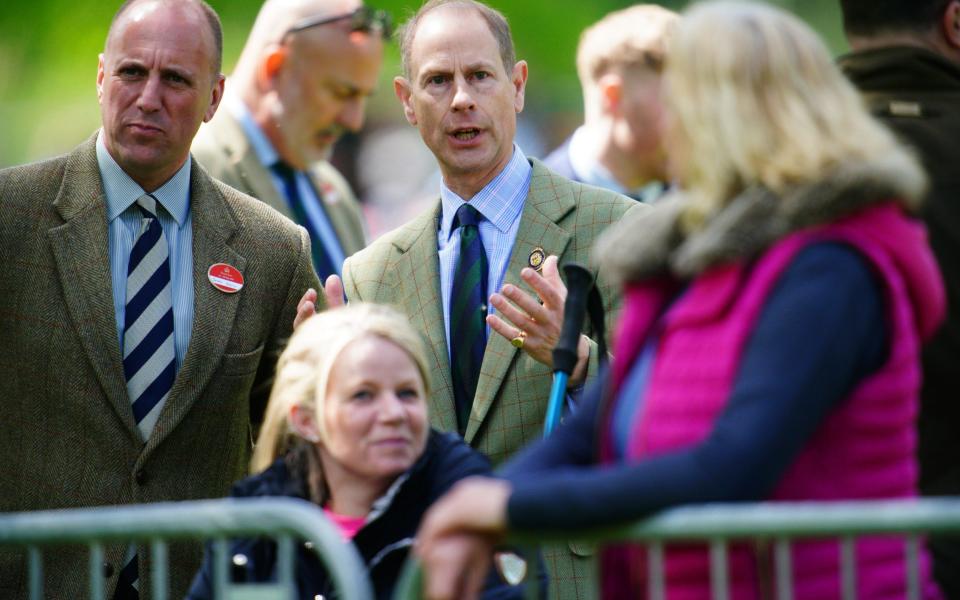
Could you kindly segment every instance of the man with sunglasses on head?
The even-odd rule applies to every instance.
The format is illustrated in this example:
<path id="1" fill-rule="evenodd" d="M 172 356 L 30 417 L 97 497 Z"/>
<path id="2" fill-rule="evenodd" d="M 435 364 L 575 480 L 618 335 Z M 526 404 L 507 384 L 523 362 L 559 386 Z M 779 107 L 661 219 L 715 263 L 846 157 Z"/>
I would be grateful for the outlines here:
<path id="1" fill-rule="evenodd" d="M 334 142 L 344 133 L 362 127 L 366 100 L 376 85 L 382 60 L 383 40 L 390 34 L 387 14 L 363 6 L 359 0 L 268 0 L 262 7 L 226 89 L 223 108 L 210 123 L 203 126 L 193 145 L 194 156 L 214 177 L 265 202 L 307 229 L 311 239 L 314 265 L 321 280 L 340 271 L 344 259 L 365 246 L 365 234 L 359 207 L 346 181 L 327 160 Z"/>

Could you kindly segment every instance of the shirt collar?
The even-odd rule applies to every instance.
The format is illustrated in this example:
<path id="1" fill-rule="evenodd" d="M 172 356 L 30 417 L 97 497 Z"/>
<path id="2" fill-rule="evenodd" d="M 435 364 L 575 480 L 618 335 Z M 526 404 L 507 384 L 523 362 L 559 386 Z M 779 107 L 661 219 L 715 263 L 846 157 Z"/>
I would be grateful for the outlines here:
<path id="1" fill-rule="evenodd" d="M 238 98 L 234 96 L 228 96 L 224 100 L 227 110 L 239 123 L 244 132 L 260 163 L 266 167 L 272 167 L 281 160 L 279 154 L 254 119 L 252 114 L 244 103 Z"/>
<path id="2" fill-rule="evenodd" d="M 651 181 L 637 189 L 628 189 L 619 182 L 608 169 L 599 162 L 592 150 L 592 146 L 589 135 L 584 126 L 580 126 L 574 133 L 571 138 L 568 150 L 571 165 L 576 177 L 584 183 L 613 191 L 649 203 L 656 199 L 663 193 L 664 185 L 661 181 Z"/>
<path id="3" fill-rule="evenodd" d="M 96 149 L 98 165 L 106 197 L 108 220 L 112 221 L 116 218 L 146 193 L 116 162 L 104 146 L 102 129 L 98 134 Z M 187 160 L 172 177 L 152 194 L 177 223 L 180 228 L 185 224 L 188 215 L 192 156 L 188 156 Z"/>
<path id="4" fill-rule="evenodd" d="M 575 174 L 582 182 L 599 187 L 612 190 L 625 195 L 628 191 L 615 178 L 596 158 L 589 139 L 589 134 L 584 125 L 580 126 L 572 135 L 569 146 L 569 158 Z"/>
<path id="5" fill-rule="evenodd" d="M 532 168 L 526 157 L 519 147 L 514 144 L 512 157 L 502 171 L 498 174 L 470 200 L 470 204 L 475 208 L 502 233 L 507 233 L 522 211 L 529 188 L 529 184 Z M 440 229 L 441 235 L 449 239 L 452 223 L 457 211 L 466 201 L 446 186 L 445 182 L 441 181 L 441 195 L 442 213 Z"/>

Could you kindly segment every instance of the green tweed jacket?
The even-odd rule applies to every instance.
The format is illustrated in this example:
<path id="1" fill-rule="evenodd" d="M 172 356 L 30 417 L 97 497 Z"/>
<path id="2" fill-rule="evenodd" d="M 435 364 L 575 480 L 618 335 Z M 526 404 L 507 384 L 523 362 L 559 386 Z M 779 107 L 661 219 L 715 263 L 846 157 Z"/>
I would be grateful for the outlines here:
<path id="1" fill-rule="evenodd" d="M 456 418 L 440 291 L 437 237 L 440 209 L 438 205 L 380 239 L 346 261 L 344 269 L 344 282 L 347 299 L 391 304 L 403 311 L 426 338 L 432 366 L 431 423 L 439 429 L 456 431 Z M 518 276 L 536 247 L 559 256 L 561 264 L 568 261 L 588 263 L 591 246 L 601 231 L 631 209 L 644 210 L 642 205 L 611 192 L 575 183 L 559 176 L 534 159 L 532 179 L 504 281 L 534 293 Z M 529 441 L 540 437 L 552 378 L 550 369 L 534 360 L 496 333 L 490 333 L 488 340 L 465 439 L 492 459 L 495 464 L 503 461 Z M 619 290 L 612 289 L 600 273 L 599 280 L 609 318 L 619 303 Z"/>
<path id="2" fill-rule="evenodd" d="M 456 431 L 457 424 L 441 300 L 437 236 L 441 211 L 438 199 L 437 205 L 407 224 L 382 237 L 346 261 L 344 268 L 344 287 L 349 300 L 389 304 L 399 308 L 424 335 L 430 361 L 432 390 L 429 408 L 431 424 L 439 429 Z M 533 174 L 504 281 L 534 293 L 518 276 L 535 249 L 559 256 L 561 264 L 573 260 L 588 265 L 591 248 L 601 231 L 631 210 L 647 210 L 646 206 L 612 192 L 572 182 L 532 158 Z M 488 338 L 474 401 L 464 439 L 499 464 L 526 444 L 541 437 L 552 377 L 551 370 L 515 347 L 493 331 Z M 596 597 L 596 581 L 589 549 L 556 547 L 544 551 L 551 574 L 551 598 L 580 600 Z M 597 275 L 607 314 L 608 334 L 619 307 L 620 290 L 609 284 L 603 273 Z M 596 345 L 591 346 L 591 376 L 597 371 Z"/>
<path id="3" fill-rule="evenodd" d="M 66 156 L 0 171 L 0 420 L 3 430 L 0 441 L 0 512 L 198 499 L 227 495 L 231 483 L 246 473 L 251 445 L 251 421 L 263 408 L 277 354 L 291 331 L 297 303 L 307 287 L 319 285 L 311 265 L 307 233 L 269 207 L 216 181 L 194 164 L 190 184 L 193 246 L 194 318 L 190 343 L 180 371 L 151 436 L 144 441 L 135 424 L 126 387 L 116 326 L 109 261 L 106 203 L 95 152 L 95 136 Z M 45 598 L 79 598 L 88 596 L 86 548 L 70 547 L 44 553 Z M 182 598 L 201 560 L 201 545 L 183 542 L 170 546 L 170 594 Z M 27 571 L 24 555 L 4 548 L 0 553 L 0 598 L 26 597 Z M 245 286 L 235 294 L 220 293 L 206 279 L 209 266 L 222 262 L 238 268 L 245 278 Z M 107 597 L 111 597 L 124 559 L 125 543 L 104 546 Z M 140 550 L 141 599 L 150 596 L 149 552 Z"/>
<path id="4" fill-rule="evenodd" d="M 202 126 L 193 143 L 192 150 L 194 156 L 207 170 L 210 175 L 239 190 L 264 202 L 290 219 L 294 218 L 287 203 L 277 190 L 268 168 L 261 164 L 240 124 L 225 108 L 221 107 L 212 120 Z M 322 195 L 324 207 L 343 249 L 345 256 L 349 256 L 366 246 L 366 239 L 362 214 L 358 203 L 347 182 L 330 163 L 323 161 L 313 165 L 309 171 L 315 187 Z"/>

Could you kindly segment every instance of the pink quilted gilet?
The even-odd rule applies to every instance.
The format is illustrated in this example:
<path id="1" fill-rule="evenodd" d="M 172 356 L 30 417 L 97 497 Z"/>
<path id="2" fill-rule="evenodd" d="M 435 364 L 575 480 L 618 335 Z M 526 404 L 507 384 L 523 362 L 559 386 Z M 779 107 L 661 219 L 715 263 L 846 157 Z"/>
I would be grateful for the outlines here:
<path id="1" fill-rule="evenodd" d="M 828 416 L 781 479 L 770 499 L 783 501 L 898 498 L 916 496 L 917 482 L 915 419 L 918 407 L 920 343 L 930 336 L 944 315 L 943 288 L 922 227 L 904 216 L 894 204 L 883 204 L 830 224 L 796 232 L 780 240 L 750 265 L 742 261 L 711 267 L 694 279 L 688 291 L 659 318 L 673 285 L 665 280 L 628 286 L 617 339 L 614 387 L 618 388 L 654 323 L 660 318 L 660 340 L 642 408 L 628 450 L 628 460 L 638 460 L 695 444 L 707 438 L 730 393 L 745 343 L 777 279 L 801 249 L 818 241 L 838 241 L 851 245 L 866 257 L 884 283 L 890 351 L 884 366 L 864 381 Z M 889 600 L 906 598 L 903 540 L 867 538 L 856 543 L 858 599 Z M 794 599 L 803 600 L 841 598 L 838 542 L 798 542 L 792 545 Z M 710 597 L 709 559 L 704 547 L 667 548 L 665 577 L 668 600 L 706 599 Z M 739 600 L 772 597 L 772 556 L 768 548 L 740 545 L 730 551 L 731 596 Z M 609 552 L 604 562 L 604 598 L 644 597 L 646 581 L 643 551 L 633 549 L 628 553 Z M 921 558 L 924 598 L 939 597 L 931 581 L 926 553 Z M 600 452 L 610 459 L 609 439 Z"/>

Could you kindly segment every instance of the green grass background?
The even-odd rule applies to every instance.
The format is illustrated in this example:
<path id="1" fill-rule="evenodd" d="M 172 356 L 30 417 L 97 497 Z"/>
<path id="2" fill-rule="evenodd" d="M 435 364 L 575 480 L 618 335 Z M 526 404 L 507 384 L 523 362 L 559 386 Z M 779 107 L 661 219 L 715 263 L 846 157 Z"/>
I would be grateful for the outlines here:
<path id="1" fill-rule="evenodd" d="M 100 124 L 95 92 L 97 56 L 101 50 L 110 19 L 120 2 L 99 0 L 8 0 L 0 3 L 0 167 L 26 162 L 65 152 L 87 137 Z M 537 123 L 558 122 L 577 123 L 582 103 L 573 63 L 579 31 L 610 11 L 630 5 L 618 0 L 491 0 L 490 4 L 504 12 L 511 23 L 519 57 L 528 60 L 530 68 L 526 110 Z M 210 0 L 223 19 L 225 42 L 224 70 L 229 73 L 262 1 L 258 0 Z M 776 3 L 798 14 L 820 32 L 835 53 L 844 50 L 837 0 L 782 0 Z M 402 118 L 398 103 L 393 97 L 391 79 L 399 70 L 398 49 L 390 44 L 378 92 L 371 103 L 369 114 L 372 123 L 397 122 Z M 419 0 L 367 0 L 370 5 L 389 10 L 397 22 L 410 14 L 419 4 Z M 659 3 L 679 11 L 687 2 L 663 2 Z M 553 142 L 565 132 L 543 132 Z"/>

